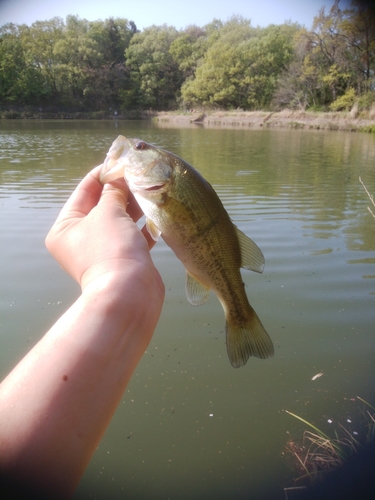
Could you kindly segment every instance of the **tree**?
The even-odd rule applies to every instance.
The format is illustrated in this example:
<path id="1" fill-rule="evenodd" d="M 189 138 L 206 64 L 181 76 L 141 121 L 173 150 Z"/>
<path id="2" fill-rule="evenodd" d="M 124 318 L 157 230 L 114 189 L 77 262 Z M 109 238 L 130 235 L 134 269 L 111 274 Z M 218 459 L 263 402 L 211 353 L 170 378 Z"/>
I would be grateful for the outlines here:
<path id="1" fill-rule="evenodd" d="M 58 77 L 61 100 L 64 105 L 87 109 L 103 109 L 112 105 L 117 106 L 120 102 L 119 91 L 127 85 L 128 73 L 126 68 L 124 52 L 136 30 L 134 23 L 130 24 L 126 19 L 116 19 L 110 18 L 103 21 L 90 22 L 77 16 L 68 16 L 66 20 L 66 27 L 63 35 L 55 45 L 54 51 L 56 66 L 55 70 Z"/>
<path id="2" fill-rule="evenodd" d="M 143 108 L 148 107 L 155 109 L 168 109 L 175 106 L 177 96 L 182 80 L 182 75 L 177 62 L 173 58 L 170 52 L 171 45 L 178 35 L 178 31 L 174 27 L 164 26 L 151 26 L 140 33 L 136 33 L 131 40 L 129 47 L 125 52 L 127 63 L 130 69 L 131 87 L 123 95 L 128 105 L 137 105 Z"/>
<path id="3" fill-rule="evenodd" d="M 93 110 L 113 107 L 167 109 L 199 105 L 212 107 L 254 109 L 276 107 L 288 107 L 306 109 L 347 109 L 354 101 L 357 106 L 370 106 L 375 99 L 375 6 L 363 0 L 352 0 L 350 8 L 340 8 L 340 0 L 336 0 L 328 12 L 325 8 L 319 10 L 310 30 L 302 29 L 296 24 L 288 22 L 263 28 L 251 26 L 251 21 L 240 16 L 234 16 L 225 23 L 216 19 L 201 28 L 193 25 L 179 31 L 170 26 L 152 26 L 139 33 L 134 22 L 121 18 L 112 18 L 92 22 L 70 15 L 64 21 L 58 17 L 45 21 L 37 21 L 30 26 L 11 24 L 0 27 L 0 103 L 34 104 L 38 106 L 48 104 L 71 109 Z"/>
<path id="4" fill-rule="evenodd" d="M 357 83 L 358 92 L 373 90 L 375 65 L 375 7 L 372 2 L 367 3 L 357 0 L 353 0 L 350 12 L 350 16 L 342 22 L 342 35 L 345 39 L 348 46 L 348 50 L 350 63 L 359 75 Z"/>
<path id="5" fill-rule="evenodd" d="M 296 56 L 287 70 L 281 76 L 275 98 L 279 105 L 308 107 L 325 108 L 333 104 L 332 109 L 339 109 L 343 102 L 350 103 L 353 99 L 353 90 L 358 95 L 372 88 L 374 75 L 375 51 L 375 9 L 368 7 L 363 7 L 361 3 L 354 0 L 350 9 L 340 9 L 339 0 L 336 0 L 327 15 L 324 6 L 315 18 L 311 31 L 301 30 L 296 39 L 295 51 Z"/>
<path id="6" fill-rule="evenodd" d="M 0 102 L 7 103 L 28 104 L 33 101 L 42 99 L 44 97 L 43 86 L 43 80 L 38 70 L 30 63 L 28 54 L 25 52 L 21 37 L 23 32 L 27 31 L 28 27 L 25 25 L 17 26 L 13 24 L 6 24 L 0 30 Z"/>
<path id="7" fill-rule="evenodd" d="M 28 60 L 28 64 L 33 67 L 38 71 L 43 82 L 46 96 L 55 101 L 60 102 L 61 96 L 56 68 L 56 57 L 54 53 L 54 49 L 56 42 L 63 36 L 64 26 L 64 22 L 60 17 L 55 17 L 47 21 L 37 21 L 32 24 L 31 27 L 22 34 L 22 43 Z"/>
<path id="8" fill-rule="evenodd" d="M 205 29 L 200 28 L 196 26 L 189 26 L 171 43 L 169 51 L 174 61 L 177 63 L 182 75 L 183 81 L 192 78 L 198 65 L 202 59 L 209 43 L 208 39 L 208 35 Z"/>
<path id="9" fill-rule="evenodd" d="M 219 29 L 219 35 L 206 52 L 202 62 L 198 67 L 193 80 L 185 82 L 182 87 L 182 96 L 187 105 L 197 104 L 228 108 L 241 107 L 245 109 L 252 109 L 269 106 L 276 86 L 278 75 L 286 66 L 293 56 L 293 50 L 292 37 L 299 26 L 288 24 L 263 28 L 253 28 L 249 20 L 238 17 L 233 17 Z"/>
<path id="10" fill-rule="evenodd" d="M 129 76 L 124 53 L 132 37 L 137 31 L 135 24 L 124 19 L 108 19 L 104 21 L 90 22 L 77 16 L 67 16 L 66 23 L 58 17 L 47 21 L 33 23 L 31 27 L 24 25 L 6 25 L 1 28 L 0 35 L 0 90 L 1 102 L 10 102 L 39 105 L 48 103 L 56 105 L 81 109 L 99 109 L 120 103 L 120 93 L 128 83 Z"/>
<path id="11" fill-rule="evenodd" d="M 128 86 L 130 77 L 125 58 L 125 51 L 128 47 L 132 38 L 137 31 L 135 24 L 126 19 L 110 18 L 103 21 L 90 22 L 88 29 L 79 46 L 79 53 L 85 57 L 80 66 L 84 75 L 84 83 L 82 94 L 84 106 L 93 109 L 101 109 L 120 105 L 121 101 L 120 92 Z"/>

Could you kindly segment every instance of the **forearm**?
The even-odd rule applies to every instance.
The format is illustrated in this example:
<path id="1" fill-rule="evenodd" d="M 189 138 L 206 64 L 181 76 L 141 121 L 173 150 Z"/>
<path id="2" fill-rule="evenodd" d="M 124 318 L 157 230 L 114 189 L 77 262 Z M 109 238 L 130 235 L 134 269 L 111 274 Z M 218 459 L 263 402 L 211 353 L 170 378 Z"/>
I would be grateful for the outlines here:
<path id="1" fill-rule="evenodd" d="M 141 308 L 138 293 L 142 293 L 138 283 L 122 297 L 118 288 L 102 281 L 83 293 L 79 298 L 1 384 L 0 389 L 0 469 L 32 483 L 41 490 L 63 498 L 72 493 L 110 420 L 133 372 L 150 340 L 158 318 L 158 312 Z M 127 286 L 132 287 L 132 281 L 127 278 Z"/>

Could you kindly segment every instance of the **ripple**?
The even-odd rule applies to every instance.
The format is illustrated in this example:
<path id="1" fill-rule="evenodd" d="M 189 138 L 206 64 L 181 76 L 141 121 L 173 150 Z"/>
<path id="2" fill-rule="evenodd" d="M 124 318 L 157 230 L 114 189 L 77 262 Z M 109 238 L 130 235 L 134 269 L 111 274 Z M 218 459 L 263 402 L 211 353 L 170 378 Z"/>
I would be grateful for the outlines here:
<path id="1" fill-rule="evenodd" d="M 129 477 L 139 477 L 139 457 L 146 461 L 150 477 L 158 477 L 167 488 L 154 494 L 162 496 L 174 480 L 177 487 L 183 478 L 195 477 L 194 487 L 204 489 L 207 477 L 203 471 L 212 470 L 212 481 L 222 481 L 222 449 L 232 478 L 241 470 L 241 481 L 252 486 L 261 478 L 261 482 L 280 473 L 280 460 L 290 423 L 277 417 L 285 406 L 319 425 L 325 415 L 341 411 L 343 402 L 358 394 L 369 400 L 375 378 L 373 347 L 374 339 L 375 253 L 374 222 L 367 212 L 368 201 L 357 180 L 360 172 L 370 192 L 375 192 L 373 139 L 364 134 L 306 134 L 299 131 L 251 131 L 156 129 L 133 122 L 121 124 L 116 130 L 112 123 L 84 124 L 4 124 L 10 129 L 0 131 L 0 230 L 2 239 L 0 303 L 0 366 L 5 374 L 80 294 L 78 287 L 46 251 L 44 240 L 60 209 L 80 179 L 95 165 L 100 163 L 114 138 L 120 133 L 161 144 L 197 165 L 215 188 L 235 223 L 259 245 L 267 261 L 263 275 L 244 270 L 242 274 L 249 299 L 275 343 L 275 357 L 269 360 L 251 359 L 241 370 L 232 370 L 225 351 L 224 316 L 220 305 L 212 293 L 204 307 L 192 308 L 187 304 L 184 287 L 185 272 L 182 265 L 162 240 L 152 249 L 152 257 L 163 278 L 167 292 L 163 311 L 155 334 L 127 389 L 129 396 L 108 429 L 111 454 L 98 447 L 96 462 L 106 467 L 112 455 L 114 470 L 121 461 L 131 472 Z M 172 449 L 175 458 L 164 471 L 160 466 L 160 450 L 164 450 L 165 464 Z M 322 371 L 326 374 L 312 386 L 311 376 Z M 194 470 L 186 470 L 186 464 L 195 464 Z"/>

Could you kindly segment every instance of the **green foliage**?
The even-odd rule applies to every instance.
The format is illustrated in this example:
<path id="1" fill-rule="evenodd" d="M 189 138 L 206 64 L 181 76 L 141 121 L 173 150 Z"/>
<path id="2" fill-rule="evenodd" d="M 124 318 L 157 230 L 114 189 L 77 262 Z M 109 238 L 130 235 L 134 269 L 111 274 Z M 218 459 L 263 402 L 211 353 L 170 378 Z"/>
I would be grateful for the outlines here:
<path id="1" fill-rule="evenodd" d="M 350 9 L 341 9 L 339 0 L 336 0 L 328 13 L 322 7 L 314 20 L 312 31 L 301 30 L 295 41 L 295 57 L 287 69 L 280 77 L 279 84 L 274 97 L 274 102 L 280 107 L 295 107 L 316 109 L 320 108 L 343 109 L 347 108 L 352 100 L 352 89 L 356 90 L 357 97 L 366 92 L 373 92 L 375 82 L 374 78 L 375 62 L 375 10 L 371 7 L 364 8 L 360 3 L 353 1 Z"/>
<path id="2" fill-rule="evenodd" d="M 367 125 L 369 126 L 364 126 L 359 128 L 360 131 L 370 133 L 375 133 L 375 125 Z"/>
<path id="3" fill-rule="evenodd" d="M 42 100 L 48 91 L 39 65 L 34 63 L 33 57 L 30 51 L 30 30 L 26 25 L 18 26 L 9 24 L 2 27 L 0 32 L 1 36 L 0 41 L 0 95 L 3 102 L 26 104 L 34 100 Z"/>
<path id="4" fill-rule="evenodd" d="M 68 16 L 65 23 L 61 18 L 54 18 L 48 21 L 36 22 L 29 26 L 6 25 L 1 28 L 0 35 L 0 104 L 8 103 L 63 106 L 68 107 L 96 109 L 119 104 L 119 90 L 126 87 L 127 77 L 124 52 L 136 30 L 134 23 L 121 19 L 108 19 L 104 21 L 89 22 L 76 16 Z"/>
<path id="5" fill-rule="evenodd" d="M 339 97 L 333 102 L 329 105 L 330 110 L 335 111 L 339 111 L 344 110 L 348 111 L 353 105 L 356 99 L 356 96 L 355 91 L 353 88 L 349 88 L 343 95 Z"/>
<path id="6" fill-rule="evenodd" d="M 373 91 L 369 91 L 364 93 L 358 98 L 359 109 L 370 109 L 373 104 L 375 101 L 375 92 Z"/>
<path id="7" fill-rule="evenodd" d="M 266 107 L 270 104 L 277 82 L 278 74 L 286 67 L 293 55 L 293 34 L 297 29 L 297 25 L 270 26 L 266 28 L 253 28 L 248 20 L 235 16 L 220 28 L 218 37 L 207 50 L 201 63 L 196 70 L 195 79 L 185 82 L 182 88 L 182 96 L 187 105 L 199 104 L 228 109 L 238 107 L 245 109 L 253 109 Z"/>
<path id="8" fill-rule="evenodd" d="M 240 108 L 246 110 L 288 108 L 323 110 L 349 109 L 355 102 L 357 114 L 371 108 L 370 115 L 375 113 L 375 8 L 353 0 L 349 8 L 340 8 L 340 1 L 336 0 L 328 12 L 322 7 L 315 18 L 311 30 L 302 29 L 298 24 L 287 23 L 260 28 L 252 26 L 250 21 L 237 15 L 225 22 L 216 19 L 203 27 L 189 26 L 180 31 L 170 26 L 152 26 L 139 32 L 133 22 L 122 18 L 112 18 L 91 22 L 70 14 L 65 20 L 58 17 L 45 21 L 37 21 L 30 26 L 9 24 L 0 27 L 0 105 L 10 107 L 16 105 L 53 106 L 55 110 L 72 109 L 76 111 L 162 109 L 188 108 L 198 106 L 229 109 Z"/>
<path id="9" fill-rule="evenodd" d="M 199 28 L 195 26 L 190 26 L 183 32 L 171 43 L 169 51 L 173 59 L 177 64 L 182 74 L 183 80 L 192 79 L 199 63 L 202 59 L 210 43 L 208 32 L 204 29 Z"/>
<path id="10" fill-rule="evenodd" d="M 141 33 L 134 35 L 126 52 L 127 63 L 130 68 L 131 87 L 130 92 L 126 94 L 125 105 L 129 100 L 129 96 L 135 96 L 135 104 L 143 108 L 168 109 L 176 101 L 177 93 L 181 85 L 182 77 L 177 63 L 173 58 L 170 52 L 171 43 L 178 37 L 178 32 L 174 27 L 162 26 L 153 26 L 146 29 Z"/>

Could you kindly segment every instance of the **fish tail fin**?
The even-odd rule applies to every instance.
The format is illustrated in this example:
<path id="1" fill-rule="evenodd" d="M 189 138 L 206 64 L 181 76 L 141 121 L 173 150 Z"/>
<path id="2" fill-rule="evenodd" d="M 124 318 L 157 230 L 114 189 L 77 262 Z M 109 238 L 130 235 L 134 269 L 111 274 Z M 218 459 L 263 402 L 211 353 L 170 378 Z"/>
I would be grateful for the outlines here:
<path id="1" fill-rule="evenodd" d="M 231 325 L 228 321 L 226 325 L 226 342 L 229 359 L 233 367 L 237 368 L 245 365 L 249 357 L 253 356 L 264 359 L 273 356 L 274 352 L 273 344 L 270 338 L 253 308 L 249 313 L 247 321 L 243 324 L 237 324 Z"/>

